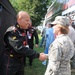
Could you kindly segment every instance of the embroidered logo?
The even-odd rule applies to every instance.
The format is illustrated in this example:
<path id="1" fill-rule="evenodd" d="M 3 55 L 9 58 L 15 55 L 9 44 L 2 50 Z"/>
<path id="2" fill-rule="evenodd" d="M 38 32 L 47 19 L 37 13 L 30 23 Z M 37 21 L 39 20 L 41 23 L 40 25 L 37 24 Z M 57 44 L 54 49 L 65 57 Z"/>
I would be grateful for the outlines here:
<path id="1" fill-rule="evenodd" d="M 16 36 L 14 36 L 13 39 L 14 41 L 16 38 Z"/>

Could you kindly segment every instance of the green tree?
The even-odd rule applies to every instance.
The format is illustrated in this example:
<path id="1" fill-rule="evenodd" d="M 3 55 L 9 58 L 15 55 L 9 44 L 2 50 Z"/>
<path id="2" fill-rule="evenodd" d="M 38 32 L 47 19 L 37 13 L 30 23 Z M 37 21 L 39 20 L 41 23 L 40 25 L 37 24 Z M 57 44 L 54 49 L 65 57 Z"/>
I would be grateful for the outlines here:
<path id="1" fill-rule="evenodd" d="M 41 22 L 42 19 L 44 18 L 47 11 L 48 1 L 50 0 L 43 0 L 45 1 L 41 0 L 10 0 L 11 3 L 17 12 L 21 10 L 27 11 L 30 15 L 31 17 L 32 22 L 34 26 L 38 26 Z"/>

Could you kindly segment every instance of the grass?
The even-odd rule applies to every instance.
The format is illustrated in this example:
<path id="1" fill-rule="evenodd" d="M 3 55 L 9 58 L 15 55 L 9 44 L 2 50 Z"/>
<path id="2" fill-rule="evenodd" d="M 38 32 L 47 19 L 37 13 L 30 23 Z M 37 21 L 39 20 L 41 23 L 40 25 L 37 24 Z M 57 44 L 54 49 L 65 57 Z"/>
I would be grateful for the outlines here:
<path id="1" fill-rule="evenodd" d="M 33 66 L 31 66 L 31 67 L 27 64 L 27 66 L 25 68 L 25 75 L 44 75 L 44 74 L 46 67 L 47 66 L 42 65 L 42 61 L 41 61 L 38 59 L 34 59 L 33 62 Z M 43 48 L 37 48 L 36 51 L 39 52 L 44 52 Z M 28 59 L 27 58 L 27 63 L 28 63 L 29 63 Z"/>
<path id="2" fill-rule="evenodd" d="M 25 67 L 25 75 L 44 75 L 44 73 L 46 68 L 47 67 L 43 65 L 40 63 L 42 62 L 37 59 L 35 59 L 33 63 L 33 66 L 30 67 L 30 66 Z"/>
<path id="3" fill-rule="evenodd" d="M 46 71 L 46 66 L 42 65 L 42 60 L 41 62 L 38 58 L 33 60 L 33 65 L 31 66 L 28 65 L 29 62 L 27 58 L 27 66 L 25 68 L 25 75 L 44 75 L 45 69 Z M 34 50 L 35 50 L 40 53 L 40 52 L 44 52 L 44 48 L 42 47 L 43 48 L 37 47 L 39 48 L 34 48 Z M 41 39 L 41 36 L 39 34 L 39 39 Z M 39 40 L 39 42 L 40 42 L 40 41 Z"/>
<path id="4" fill-rule="evenodd" d="M 33 65 L 31 66 L 28 65 L 29 62 L 27 58 L 27 65 L 24 70 L 25 70 L 25 75 L 44 75 L 46 68 L 46 66 L 42 65 L 42 61 L 41 61 L 38 59 L 34 59 L 33 61 Z M 35 50 L 40 53 L 40 52 L 44 52 L 44 48 L 43 47 L 41 48 L 37 47 L 39 48 L 34 48 L 34 50 Z M 39 39 L 41 39 L 41 36 L 39 34 Z M 75 75 L 75 73 L 72 73 L 72 75 Z"/>

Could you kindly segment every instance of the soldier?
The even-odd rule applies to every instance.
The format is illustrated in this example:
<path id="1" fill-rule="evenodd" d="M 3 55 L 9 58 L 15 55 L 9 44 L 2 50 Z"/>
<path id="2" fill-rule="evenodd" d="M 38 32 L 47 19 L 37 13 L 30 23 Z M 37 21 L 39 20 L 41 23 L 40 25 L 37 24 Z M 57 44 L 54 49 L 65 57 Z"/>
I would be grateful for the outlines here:
<path id="1" fill-rule="evenodd" d="M 4 70 L 5 68 L 4 72 L 5 74 L 3 75 L 24 75 L 24 61 L 23 57 L 25 56 L 26 57 L 32 57 L 34 59 L 35 58 L 39 58 L 41 60 L 45 60 L 46 59 L 46 55 L 44 53 L 40 53 L 40 54 L 36 52 L 36 51 L 29 48 L 28 47 L 27 41 L 27 37 L 26 33 L 29 25 L 30 17 L 28 13 L 23 11 L 20 11 L 17 16 L 17 23 L 16 27 L 14 26 L 9 27 L 6 32 L 4 36 L 4 41 L 6 50 L 5 51 L 5 62 L 4 67 L 5 65 Z"/>
<path id="2" fill-rule="evenodd" d="M 69 31 L 68 35 L 74 44 L 75 46 L 75 30 L 72 26 L 72 21 L 70 17 L 68 17 L 70 20 Z M 71 66 L 72 72 L 75 72 L 75 53 L 71 60 Z"/>
<path id="3" fill-rule="evenodd" d="M 68 27 L 70 23 L 69 24 L 69 19 L 65 16 L 58 16 L 55 18 L 55 22 L 54 20 L 52 24 L 56 24 L 53 26 L 54 32 L 54 33 L 56 36 L 55 40 L 54 41 L 50 46 L 49 49 L 48 58 L 49 60 L 48 65 L 46 70 L 45 75 L 71 75 L 71 72 L 70 61 L 74 54 L 74 47 L 73 43 L 70 38 L 69 38 L 67 34 L 68 34 L 69 28 L 70 27 Z"/>

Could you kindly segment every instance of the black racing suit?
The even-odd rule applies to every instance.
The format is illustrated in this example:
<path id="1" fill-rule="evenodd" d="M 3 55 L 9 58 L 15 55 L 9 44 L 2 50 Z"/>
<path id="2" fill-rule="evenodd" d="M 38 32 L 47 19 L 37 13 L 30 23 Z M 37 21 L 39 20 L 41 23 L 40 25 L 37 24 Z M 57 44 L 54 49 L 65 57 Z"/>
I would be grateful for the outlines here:
<path id="1" fill-rule="evenodd" d="M 6 73 L 3 75 L 24 75 L 24 61 L 23 57 L 25 56 L 26 57 L 30 57 L 34 59 L 35 58 L 39 58 L 39 53 L 38 53 L 34 50 L 28 48 L 27 45 L 26 38 L 27 40 L 27 35 L 25 34 L 26 32 L 27 31 L 19 28 L 17 28 L 13 26 L 12 26 L 8 28 L 4 36 L 4 41 L 6 49 L 5 50 L 5 65 L 4 63 L 5 67 L 4 73 Z"/>

